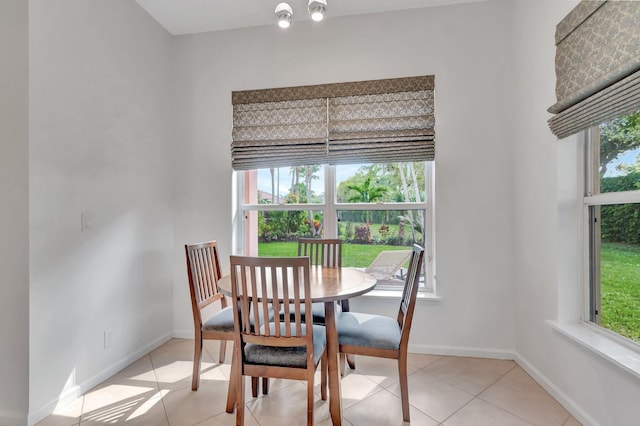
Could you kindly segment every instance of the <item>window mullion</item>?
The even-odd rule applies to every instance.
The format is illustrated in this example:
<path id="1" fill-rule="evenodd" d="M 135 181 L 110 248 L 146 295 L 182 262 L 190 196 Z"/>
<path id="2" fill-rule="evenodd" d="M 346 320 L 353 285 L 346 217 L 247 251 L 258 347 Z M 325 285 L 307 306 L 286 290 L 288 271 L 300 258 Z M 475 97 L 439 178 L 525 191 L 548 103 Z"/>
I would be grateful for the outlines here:
<path id="1" fill-rule="evenodd" d="M 324 217 L 324 229 L 326 238 L 338 238 L 338 230 L 335 193 L 336 183 L 335 179 L 336 175 L 335 171 L 336 165 L 325 165 L 325 194 Z"/>

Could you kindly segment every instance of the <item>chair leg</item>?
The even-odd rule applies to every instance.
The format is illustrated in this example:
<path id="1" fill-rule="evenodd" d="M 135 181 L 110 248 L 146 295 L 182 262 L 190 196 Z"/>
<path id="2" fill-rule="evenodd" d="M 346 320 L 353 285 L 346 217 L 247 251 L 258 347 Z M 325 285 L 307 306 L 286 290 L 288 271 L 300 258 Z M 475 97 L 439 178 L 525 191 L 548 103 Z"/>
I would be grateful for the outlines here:
<path id="1" fill-rule="evenodd" d="M 346 354 L 341 352 L 340 351 L 339 357 L 340 369 L 340 373 L 342 377 L 344 376 L 345 372 L 345 366 Z"/>
<path id="2" fill-rule="evenodd" d="M 252 377 L 252 396 L 255 398 L 259 397 L 258 396 L 259 380 L 261 379 L 258 377 Z M 268 395 L 269 389 L 269 379 L 263 376 L 262 381 L 262 391 L 263 395 Z"/>
<path id="3" fill-rule="evenodd" d="M 259 377 L 251 377 L 251 382 L 252 394 L 253 398 L 257 398 L 258 396 L 258 387 Z"/>
<path id="4" fill-rule="evenodd" d="M 356 367 L 355 362 L 355 355 L 351 354 L 347 354 L 346 357 L 347 362 L 350 368 L 350 369 L 355 370 Z"/>
<path id="5" fill-rule="evenodd" d="M 197 391 L 199 387 L 200 371 L 201 360 L 202 354 L 202 347 L 203 345 L 202 336 L 200 333 L 196 333 L 194 347 L 194 360 L 192 380 L 192 390 Z"/>
<path id="6" fill-rule="evenodd" d="M 236 395 L 237 377 L 236 379 L 237 371 L 237 363 L 232 359 L 230 374 L 227 397 L 226 412 L 229 413 L 233 413 L 236 403 Z"/>
<path id="7" fill-rule="evenodd" d="M 349 310 L 349 300 L 347 299 L 343 299 L 345 300 L 341 300 L 340 303 L 342 312 L 348 312 Z"/>
<path id="8" fill-rule="evenodd" d="M 241 374 L 236 373 L 237 377 L 236 394 L 237 394 L 236 399 L 237 403 L 236 404 L 236 426 L 244 426 L 244 376 L 240 373 Z"/>
<path id="9" fill-rule="evenodd" d="M 228 343 L 224 340 L 221 340 L 220 343 L 219 362 L 219 364 L 223 364 L 225 360 L 226 350 L 226 343 Z"/>
<path id="10" fill-rule="evenodd" d="M 245 392 L 244 385 L 245 380 L 242 363 L 240 344 L 236 341 L 234 344 L 234 348 L 232 364 L 232 370 L 230 380 L 234 382 L 236 394 L 235 398 L 236 406 L 236 426 L 244 426 L 244 411 L 245 405 L 244 396 Z"/>
<path id="11" fill-rule="evenodd" d="M 402 406 L 403 418 L 403 422 L 410 422 L 410 418 L 409 395 L 408 388 L 407 365 L 407 353 L 405 352 L 400 354 L 398 361 L 399 371 L 400 389 Z"/>
<path id="12" fill-rule="evenodd" d="M 313 421 L 314 391 L 313 393 L 314 385 L 314 371 L 310 371 L 307 386 L 307 425 L 309 426 L 313 425 Z"/>
<path id="13" fill-rule="evenodd" d="M 327 377 L 328 363 L 328 359 L 326 351 L 322 357 L 320 362 L 321 374 L 321 398 L 323 401 L 327 401 Z"/>

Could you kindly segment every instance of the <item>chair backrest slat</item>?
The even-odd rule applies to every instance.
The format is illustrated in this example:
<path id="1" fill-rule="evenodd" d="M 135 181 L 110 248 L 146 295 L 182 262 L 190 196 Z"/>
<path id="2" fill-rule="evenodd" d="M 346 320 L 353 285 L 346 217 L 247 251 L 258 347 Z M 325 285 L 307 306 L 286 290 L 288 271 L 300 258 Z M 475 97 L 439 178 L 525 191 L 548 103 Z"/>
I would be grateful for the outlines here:
<path id="1" fill-rule="evenodd" d="M 274 312 L 280 312 L 280 311 L 284 305 L 284 299 L 281 304 L 281 296 L 280 292 L 278 288 L 278 284 L 277 280 L 273 274 L 275 270 L 272 271 L 271 288 L 271 292 L 273 303 L 273 308 Z M 281 324 L 279 321 L 275 321 L 275 336 L 278 337 L 282 336 Z"/>
<path id="2" fill-rule="evenodd" d="M 210 297 L 214 295 L 216 291 L 215 286 L 219 278 L 218 271 L 218 267 L 214 260 L 213 249 L 210 247 L 206 247 L 203 253 L 205 260 L 203 265 L 204 269 L 204 274 L 206 278 L 207 285 L 206 286 L 206 296 Z"/>
<path id="3" fill-rule="evenodd" d="M 263 277 L 264 271 L 260 271 L 260 268 L 250 268 L 251 284 L 251 294 L 255 296 L 250 299 L 252 303 L 252 307 L 250 312 L 252 312 L 254 319 L 254 327 L 261 328 L 259 313 L 260 314 L 259 298 L 255 295 L 258 295 L 258 284 L 257 277 Z M 256 269 L 262 273 L 260 276 L 257 272 Z M 250 331 L 251 326 L 246 329 Z M 248 294 L 247 292 L 243 294 Z"/>

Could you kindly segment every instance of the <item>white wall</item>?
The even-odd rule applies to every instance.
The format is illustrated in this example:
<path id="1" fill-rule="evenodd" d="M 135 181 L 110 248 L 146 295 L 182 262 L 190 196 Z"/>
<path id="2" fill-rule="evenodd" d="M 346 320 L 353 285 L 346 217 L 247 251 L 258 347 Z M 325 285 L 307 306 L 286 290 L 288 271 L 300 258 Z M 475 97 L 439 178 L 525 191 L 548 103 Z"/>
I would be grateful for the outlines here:
<path id="1" fill-rule="evenodd" d="M 177 37 L 176 42 L 178 132 L 183 148 L 177 158 L 177 169 L 181 171 L 176 220 L 176 243 L 181 244 L 213 238 L 219 240 L 224 269 L 228 269 L 232 230 L 230 145 L 232 122 L 231 91 L 240 90 L 434 74 L 436 85 L 436 126 L 437 260 L 438 290 L 443 299 L 440 304 L 422 303 L 418 306 L 411 339 L 412 349 L 432 352 L 453 351 L 509 356 L 514 348 L 513 301 L 514 296 L 512 233 L 512 141 L 504 118 L 507 108 L 511 2 L 496 1 L 365 16 L 326 19 L 321 25 L 311 22 L 296 22 L 286 31 L 273 26 Z M 175 330 L 178 335 L 192 336 L 192 322 L 182 252 L 177 252 L 175 264 Z M 397 301 L 370 301 L 353 304 L 360 309 L 397 314 Z"/>
<path id="2" fill-rule="evenodd" d="M 581 142 L 574 136 L 558 142 L 545 123 L 550 116 L 545 109 L 555 102 L 554 89 L 554 26 L 576 5 L 576 1 L 547 0 L 536 2 L 517 0 L 514 7 L 513 26 L 514 76 L 513 107 L 515 206 L 515 266 L 517 287 L 516 308 L 516 349 L 519 361 L 584 424 L 617 425 L 637 425 L 640 418 L 640 381 L 553 330 L 546 320 L 579 320 L 581 311 L 581 238 L 578 161 Z"/>
<path id="3" fill-rule="evenodd" d="M 32 420 L 48 413 L 59 396 L 74 396 L 103 380 L 172 335 L 172 271 L 170 265 L 173 253 L 173 137 L 171 36 L 131 0 L 33 0 L 29 2 L 30 94 L 30 277 L 30 408 Z M 112 328 L 115 332 L 114 346 L 104 349 L 103 332 Z M 81 233 L 81 213 L 91 213 L 90 227 Z"/>
<path id="4" fill-rule="evenodd" d="M 28 335 L 29 331 L 28 218 L 28 53 L 28 13 L 27 2 L 20 0 L 0 0 L 0 201 L 0 287 L 2 292 L 0 306 L 0 423 L 9 425 L 23 423 L 26 419 L 28 408 Z"/>

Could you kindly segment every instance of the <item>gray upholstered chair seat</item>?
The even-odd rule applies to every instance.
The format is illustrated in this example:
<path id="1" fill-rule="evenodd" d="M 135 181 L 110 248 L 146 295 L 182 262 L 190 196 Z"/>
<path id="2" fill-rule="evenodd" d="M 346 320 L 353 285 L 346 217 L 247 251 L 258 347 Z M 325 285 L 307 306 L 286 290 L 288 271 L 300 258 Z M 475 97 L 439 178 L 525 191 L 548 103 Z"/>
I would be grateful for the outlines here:
<path id="1" fill-rule="evenodd" d="M 313 323 L 322 325 L 325 324 L 325 309 L 324 302 L 316 302 L 312 304 Z M 338 316 L 342 315 L 342 309 L 340 303 L 337 303 L 336 310 Z M 302 305 L 301 311 L 303 322 L 305 317 L 305 309 Z M 281 319 L 283 314 L 281 311 Z"/>
<path id="2" fill-rule="evenodd" d="M 385 349 L 399 349 L 401 334 L 401 328 L 396 320 L 387 317 L 354 312 L 343 312 L 337 320 L 337 327 L 340 345 L 345 345 Z"/>
<path id="3" fill-rule="evenodd" d="M 230 306 L 221 310 L 204 322 L 202 326 L 202 331 L 234 332 L 234 323 L 233 310 Z M 271 308 L 269 315 L 269 322 L 274 319 L 273 311 Z M 255 320 L 251 316 L 250 320 L 250 324 L 253 325 Z M 262 322 L 262 311 L 260 317 Z"/>
<path id="4" fill-rule="evenodd" d="M 234 326 L 233 311 L 231 307 L 227 307 L 218 312 L 214 315 L 205 321 L 202 325 L 202 331 L 212 331 L 227 332 L 232 333 L 234 330 Z"/>
<path id="5" fill-rule="evenodd" d="M 245 362 L 249 364 L 270 365 L 286 367 L 296 367 L 305 368 L 307 365 L 306 352 L 306 347 L 284 347 L 266 346 L 254 344 L 247 344 L 245 347 Z M 326 332 L 324 326 L 314 325 L 313 328 L 314 364 L 317 364 L 321 357 L 326 346 Z M 275 334 L 275 324 L 271 322 L 270 326 L 271 332 Z M 284 323 L 281 323 L 281 327 L 284 327 Z M 306 333 L 303 327 L 303 335 Z"/>

